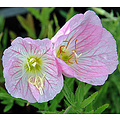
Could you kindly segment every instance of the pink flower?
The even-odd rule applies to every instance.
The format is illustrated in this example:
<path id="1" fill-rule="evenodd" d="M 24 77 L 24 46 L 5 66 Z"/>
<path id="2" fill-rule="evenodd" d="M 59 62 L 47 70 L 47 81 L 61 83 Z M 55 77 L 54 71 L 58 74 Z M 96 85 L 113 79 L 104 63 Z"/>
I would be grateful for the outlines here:
<path id="1" fill-rule="evenodd" d="M 63 74 L 68 77 L 74 77 L 83 82 L 85 82 L 94 85 L 102 85 L 108 77 L 108 74 L 111 74 L 116 68 L 118 64 L 118 58 L 116 50 L 116 42 L 110 32 L 109 32 L 104 28 L 103 28 L 100 20 L 98 16 L 92 11 L 88 11 L 84 14 L 78 14 L 74 16 L 57 32 L 55 36 L 51 39 L 53 44 L 53 51 L 59 66 L 62 70 Z"/>
<path id="2" fill-rule="evenodd" d="M 52 44 L 50 40 L 46 38 L 47 39 L 41 40 L 33 40 L 30 38 L 25 38 L 17 37 L 11 44 L 11 46 L 7 49 L 4 52 L 3 59 L 2 57 L 4 70 L 3 71 L 5 79 L 5 84 L 6 88 L 8 91 L 13 97 L 20 98 L 27 100 L 27 101 L 32 103 L 37 102 L 45 102 L 52 99 L 61 91 L 63 84 L 63 79 L 62 75 L 58 70 L 55 58 L 53 55 L 51 48 Z"/>

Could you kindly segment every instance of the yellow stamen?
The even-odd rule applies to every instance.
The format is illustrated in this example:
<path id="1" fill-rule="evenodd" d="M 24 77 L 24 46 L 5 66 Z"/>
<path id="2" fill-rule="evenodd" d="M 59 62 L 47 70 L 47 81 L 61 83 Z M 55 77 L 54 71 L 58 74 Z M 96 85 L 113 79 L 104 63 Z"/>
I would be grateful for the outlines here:
<path id="1" fill-rule="evenodd" d="M 65 42 L 68 42 L 66 46 L 66 50 L 70 42 L 74 36 L 73 36 L 69 39 L 70 40 Z"/>
<path id="2" fill-rule="evenodd" d="M 44 85 L 44 84 L 46 73 L 42 76 L 42 79 L 40 76 L 36 76 L 35 79 L 35 81 L 32 80 L 34 79 L 32 75 L 28 80 L 28 82 L 35 86 L 39 91 L 42 96 L 43 94 L 43 90 L 45 86 Z"/>

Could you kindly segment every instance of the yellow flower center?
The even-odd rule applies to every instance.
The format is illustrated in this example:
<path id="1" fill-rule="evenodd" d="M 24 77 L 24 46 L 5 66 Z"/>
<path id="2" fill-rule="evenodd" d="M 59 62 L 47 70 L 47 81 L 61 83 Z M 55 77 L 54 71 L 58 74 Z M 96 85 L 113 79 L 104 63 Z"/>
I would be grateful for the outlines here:
<path id="1" fill-rule="evenodd" d="M 25 62 L 24 67 L 26 72 L 33 72 L 31 73 L 41 72 L 42 59 L 41 61 L 40 57 L 29 56 L 31 57 L 27 57 Z"/>

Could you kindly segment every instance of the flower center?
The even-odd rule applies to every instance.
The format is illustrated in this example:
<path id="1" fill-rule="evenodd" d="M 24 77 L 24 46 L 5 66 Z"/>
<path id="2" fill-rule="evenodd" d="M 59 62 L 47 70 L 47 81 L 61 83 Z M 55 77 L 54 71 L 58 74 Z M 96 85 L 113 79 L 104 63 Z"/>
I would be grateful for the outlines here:
<path id="1" fill-rule="evenodd" d="M 28 82 L 35 86 L 37 89 L 38 91 L 39 89 L 40 94 L 43 95 L 43 91 L 45 87 L 44 83 L 45 85 L 44 81 L 45 81 L 46 72 L 42 77 L 41 79 L 41 77 L 36 75 L 35 77 L 31 76 L 28 80 Z"/>
<path id="2" fill-rule="evenodd" d="M 70 52 L 71 50 L 68 49 L 68 47 L 70 43 L 70 42 L 74 37 L 73 35 L 69 40 L 69 41 L 66 41 L 66 40 L 62 42 L 67 42 L 67 43 L 66 47 L 65 45 L 61 45 L 57 51 L 57 57 L 63 60 L 66 64 L 70 65 L 74 63 L 74 60 L 76 64 L 78 64 L 77 59 L 80 58 L 81 54 L 82 56 L 82 53 L 78 55 L 77 56 L 76 50 L 77 52 L 77 38 L 75 41 L 75 48 L 76 49 L 72 50 L 72 53 Z"/>
<path id="3" fill-rule="evenodd" d="M 41 57 L 37 57 L 29 56 L 31 57 L 27 57 L 24 67 L 26 71 L 27 72 L 31 72 L 36 73 L 38 70 L 40 73 L 41 69 L 42 62 L 40 58 Z"/>

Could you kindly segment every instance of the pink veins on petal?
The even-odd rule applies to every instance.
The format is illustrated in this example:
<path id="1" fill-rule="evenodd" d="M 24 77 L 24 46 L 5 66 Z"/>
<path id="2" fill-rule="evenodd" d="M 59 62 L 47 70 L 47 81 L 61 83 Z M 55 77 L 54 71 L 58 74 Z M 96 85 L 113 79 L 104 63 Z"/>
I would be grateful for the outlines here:
<path id="1" fill-rule="evenodd" d="M 69 77 L 75 77 L 79 80 L 93 85 L 102 85 L 106 81 L 108 74 L 111 74 L 116 68 L 118 64 L 118 58 L 116 50 L 116 44 L 115 40 L 111 34 L 110 32 L 103 28 L 101 22 L 99 18 L 95 13 L 95 12 L 88 10 L 90 11 L 85 12 L 85 14 L 78 14 L 74 16 L 57 32 L 55 36 L 51 39 L 53 44 L 53 52 L 56 57 L 58 64 L 62 70 L 63 74 Z"/>
<path id="2" fill-rule="evenodd" d="M 7 90 L 13 97 L 20 98 L 27 100 L 27 101 L 32 103 L 37 102 L 46 102 L 52 99 L 61 91 L 63 84 L 63 78 L 61 72 L 58 72 L 58 69 L 55 58 L 53 54 L 51 49 L 52 45 L 51 41 L 47 38 L 42 40 L 36 39 L 38 40 L 33 40 L 30 38 L 25 38 L 17 37 L 13 42 L 12 40 L 11 46 L 7 49 L 4 52 L 4 54 L 2 58 L 3 64 L 4 69 L 3 72 L 5 79 L 5 85 Z"/>

